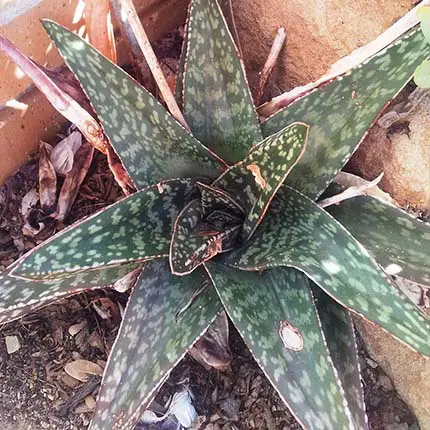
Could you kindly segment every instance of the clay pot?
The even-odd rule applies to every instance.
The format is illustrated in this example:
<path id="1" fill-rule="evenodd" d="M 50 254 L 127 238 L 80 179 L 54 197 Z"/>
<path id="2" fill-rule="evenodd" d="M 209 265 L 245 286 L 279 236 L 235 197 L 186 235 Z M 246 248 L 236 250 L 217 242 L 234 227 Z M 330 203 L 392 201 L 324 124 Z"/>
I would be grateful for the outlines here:
<path id="1" fill-rule="evenodd" d="M 29 154 L 37 148 L 40 140 L 49 140 L 58 132 L 65 121 L 63 117 L 55 111 L 42 94 L 32 86 L 31 82 L 4 54 L 0 53 L 0 133 L 0 184 L 21 165 L 28 160 Z M 51 43 L 39 21 L 43 18 L 48 18 L 56 21 L 73 30 L 82 32 L 83 28 L 82 12 L 78 7 L 82 2 L 75 0 L 64 2 L 53 2 L 49 0 L 43 0 L 31 9 L 23 12 L 12 19 L 20 4 L 18 0 L 15 9 L 0 9 L 0 16 L 0 34 L 7 37 L 20 49 L 39 63 L 54 69 L 63 64 L 61 57 Z M 155 40 L 167 32 L 177 27 L 185 19 L 188 0 L 135 0 L 135 4 L 150 39 Z M 119 59 L 128 59 L 119 41 Z"/>

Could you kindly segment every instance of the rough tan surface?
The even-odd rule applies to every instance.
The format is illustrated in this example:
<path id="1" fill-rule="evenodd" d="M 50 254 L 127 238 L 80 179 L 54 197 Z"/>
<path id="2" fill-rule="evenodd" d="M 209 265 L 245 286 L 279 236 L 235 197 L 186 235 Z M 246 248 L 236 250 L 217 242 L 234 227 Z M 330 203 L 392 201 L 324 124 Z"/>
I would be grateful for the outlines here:
<path id="1" fill-rule="evenodd" d="M 286 26 L 287 38 L 287 48 L 283 51 L 279 63 L 276 78 L 279 87 L 285 90 L 313 81 L 325 73 L 333 63 L 356 48 L 372 40 L 413 7 L 415 0 L 280 0 L 232 0 L 238 29 L 247 69 L 255 73 L 260 71 L 267 57 L 274 36 L 279 26 Z"/>
<path id="2" fill-rule="evenodd" d="M 356 317 L 355 322 L 368 348 L 369 354 L 380 365 L 393 381 L 396 388 L 403 399 L 408 403 L 415 413 L 420 424 L 421 430 L 430 430 L 430 361 L 407 347 L 379 328 L 361 318 Z"/>
<path id="3" fill-rule="evenodd" d="M 347 168 L 368 179 L 373 179 L 383 171 L 385 176 L 379 185 L 404 207 L 409 206 L 426 212 L 430 211 L 430 129 L 428 125 L 430 121 L 430 92 L 425 97 L 408 116 L 403 124 L 387 130 L 375 125 L 350 162 Z"/>

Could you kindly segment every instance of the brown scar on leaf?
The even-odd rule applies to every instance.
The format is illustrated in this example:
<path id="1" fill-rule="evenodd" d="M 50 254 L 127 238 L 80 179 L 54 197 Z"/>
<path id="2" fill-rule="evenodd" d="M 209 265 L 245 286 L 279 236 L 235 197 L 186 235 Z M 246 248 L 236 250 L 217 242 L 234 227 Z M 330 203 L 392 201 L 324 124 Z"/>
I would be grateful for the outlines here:
<path id="1" fill-rule="evenodd" d="M 267 184 L 266 180 L 263 177 L 260 170 L 259 166 L 258 166 L 255 164 L 251 164 L 247 166 L 246 165 L 246 169 L 250 171 L 254 177 L 257 184 L 258 185 L 263 189 L 265 189 Z"/>
<path id="2" fill-rule="evenodd" d="M 285 348 L 292 350 L 297 352 L 303 350 L 304 344 L 304 340 L 303 336 L 299 330 L 286 320 L 281 320 L 279 323 L 279 334 L 283 343 Z"/>
<path id="3" fill-rule="evenodd" d="M 211 258 L 212 258 L 219 253 L 222 252 L 222 238 L 220 237 L 216 239 L 208 244 L 208 257 Z"/>

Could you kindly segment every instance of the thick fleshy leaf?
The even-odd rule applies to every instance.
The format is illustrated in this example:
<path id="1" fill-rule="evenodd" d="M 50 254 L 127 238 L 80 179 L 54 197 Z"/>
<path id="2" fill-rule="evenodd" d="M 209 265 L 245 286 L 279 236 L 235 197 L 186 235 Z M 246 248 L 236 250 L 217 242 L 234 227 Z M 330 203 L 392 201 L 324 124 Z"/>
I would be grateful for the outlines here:
<path id="1" fill-rule="evenodd" d="M 188 204 L 179 214 L 175 223 L 171 243 L 169 259 L 172 273 L 182 276 L 190 273 L 203 263 L 212 258 L 217 254 L 231 249 L 234 244 L 239 234 L 241 226 L 240 221 L 233 218 L 227 219 L 231 224 L 216 225 L 216 223 L 206 221 L 203 217 L 203 213 L 200 199 L 195 199 Z M 224 215 L 228 216 L 228 212 Z"/>
<path id="2" fill-rule="evenodd" d="M 417 86 L 423 88 L 430 88 L 430 60 L 426 60 L 417 67 L 417 68 L 414 75 L 414 81 Z"/>
<path id="3" fill-rule="evenodd" d="M 207 263 L 207 268 L 226 311 L 249 347 L 256 360 L 284 401 L 304 428 L 334 430 L 351 428 L 350 414 L 345 407 L 345 402 L 340 383 L 335 373 L 321 330 L 308 279 L 301 272 L 288 268 L 273 268 L 261 274 L 241 271 L 212 263 Z"/>
<path id="4" fill-rule="evenodd" d="M 359 196 L 342 202 L 338 205 L 334 205 L 327 208 L 328 212 L 335 218 L 374 256 L 376 260 L 388 274 L 397 275 L 411 280 L 418 283 L 430 285 L 430 224 L 421 221 L 412 217 L 400 209 L 369 196 Z"/>
<path id="5" fill-rule="evenodd" d="M 339 376 L 353 419 L 356 429 L 367 430 L 368 426 L 365 409 L 363 388 L 361 383 L 360 368 L 358 358 L 358 354 L 353 323 L 350 313 L 343 307 L 317 287 L 315 287 L 314 293 L 321 324 L 330 354 L 331 358 Z"/>
<path id="6" fill-rule="evenodd" d="M 251 146 L 262 139 L 260 127 L 246 79 L 243 67 L 237 53 L 234 42 L 220 8 L 216 0 L 192 0 L 188 24 L 187 47 L 183 88 L 184 115 L 194 135 L 226 161 L 232 164 L 244 158 Z"/>
<path id="7" fill-rule="evenodd" d="M 247 214 L 242 231 L 243 239 L 248 239 L 253 233 L 263 218 L 272 199 L 287 176 L 303 155 L 305 151 L 309 129 L 308 125 L 301 123 L 295 123 L 263 140 L 260 144 L 253 148 L 246 158 L 229 169 L 214 181 L 213 185 L 226 191 L 237 198 Z"/>
<path id="8" fill-rule="evenodd" d="M 26 314 L 46 305 L 50 304 L 62 298 L 90 289 L 98 288 L 111 285 L 116 281 L 135 269 L 137 265 L 125 265 L 111 268 L 85 272 L 61 280 L 38 282 L 19 279 L 9 276 L 5 273 L 0 276 L 0 323 L 4 323 L 21 317 Z"/>
<path id="9" fill-rule="evenodd" d="M 226 254 L 225 259 L 228 264 L 244 270 L 257 270 L 278 266 L 291 266 L 303 271 L 320 287 L 342 305 L 376 323 L 408 345 L 426 355 L 430 356 L 430 322 L 387 278 L 365 248 L 348 233 L 344 227 L 316 204 L 292 188 L 282 187 L 273 201 L 270 210 L 252 240 L 239 249 Z"/>
<path id="10" fill-rule="evenodd" d="M 124 71 L 104 57 L 82 39 L 54 22 L 44 21 L 45 28 L 70 68 L 78 78 L 93 105 L 116 152 L 137 186 L 141 188 L 166 179 L 195 176 L 215 178 L 225 166 L 221 160 L 193 137 L 178 123 L 170 116 L 162 105 Z"/>
<path id="11" fill-rule="evenodd" d="M 215 211 L 222 211 L 228 213 L 231 217 L 235 217 L 239 219 L 243 218 L 245 211 L 233 197 L 223 190 L 217 188 L 206 184 L 198 183 L 201 194 L 202 217 L 210 216 Z"/>
<path id="12" fill-rule="evenodd" d="M 89 429 L 93 430 L 120 429 L 133 429 L 135 424 L 162 383 L 176 364 L 206 330 L 222 308 L 213 287 L 204 270 L 200 269 L 186 278 L 173 276 L 170 272 L 167 260 L 159 260 L 147 264 L 130 297 L 119 333 L 110 355 L 105 372 L 93 420 Z"/>
<path id="13" fill-rule="evenodd" d="M 287 124 L 297 120 L 303 121 L 310 125 L 309 143 L 306 153 L 285 183 L 295 188 L 312 199 L 316 199 L 333 179 L 335 175 L 348 160 L 385 104 L 391 100 L 411 78 L 416 68 L 430 54 L 430 49 L 419 29 L 414 29 L 383 51 L 365 63 L 353 69 L 347 74 L 299 99 L 270 118 L 263 125 L 263 131 L 266 136 L 278 131 Z"/>
<path id="14" fill-rule="evenodd" d="M 199 196 L 199 192 L 192 181 L 184 179 L 163 182 L 140 191 L 118 202 L 98 213 L 64 230 L 23 257 L 13 267 L 13 275 L 31 279 L 44 279 L 57 277 L 64 273 L 79 272 L 100 267 L 147 260 L 168 255 L 173 227 L 176 217 L 184 205 L 194 198 Z"/>

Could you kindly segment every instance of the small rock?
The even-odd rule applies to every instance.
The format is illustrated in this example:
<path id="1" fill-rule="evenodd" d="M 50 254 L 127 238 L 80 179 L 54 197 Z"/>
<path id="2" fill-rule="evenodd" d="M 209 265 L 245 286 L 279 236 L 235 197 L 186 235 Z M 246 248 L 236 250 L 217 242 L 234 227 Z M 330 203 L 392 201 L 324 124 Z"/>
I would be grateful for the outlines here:
<path id="1" fill-rule="evenodd" d="M 14 353 L 18 351 L 21 347 L 19 340 L 17 336 L 6 336 L 5 338 L 6 348 L 9 355 Z"/>
<path id="2" fill-rule="evenodd" d="M 393 386 L 391 382 L 390 378 L 385 375 L 381 375 L 379 378 L 379 385 L 383 387 L 385 390 L 389 391 L 393 390 Z"/>

